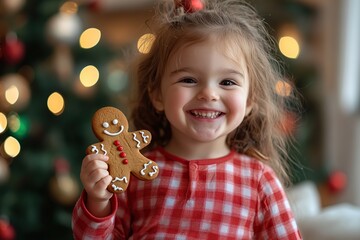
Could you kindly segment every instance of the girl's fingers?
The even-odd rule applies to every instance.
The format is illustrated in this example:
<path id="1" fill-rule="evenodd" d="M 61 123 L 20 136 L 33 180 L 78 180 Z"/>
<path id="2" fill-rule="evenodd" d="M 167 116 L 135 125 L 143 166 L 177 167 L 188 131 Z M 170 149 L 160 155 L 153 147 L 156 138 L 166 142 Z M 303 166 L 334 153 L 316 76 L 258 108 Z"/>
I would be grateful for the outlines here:
<path id="1" fill-rule="evenodd" d="M 107 189 L 107 187 L 110 183 L 112 179 L 110 175 L 107 176 L 101 179 L 93 185 L 90 187 L 86 189 L 86 191 L 88 194 L 88 196 L 94 199 L 102 200 L 111 198 L 112 194 Z"/>
<path id="2" fill-rule="evenodd" d="M 92 154 L 87 156 L 83 159 L 83 160 L 81 168 L 81 172 L 88 173 L 98 168 L 107 169 L 108 167 L 107 163 L 106 162 L 108 159 L 108 157 L 103 155 L 97 154 Z M 93 155 L 95 156 L 92 156 Z"/>
<path id="3" fill-rule="evenodd" d="M 104 170 L 108 169 L 108 166 L 106 162 L 99 160 L 93 160 L 91 161 L 87 163 L 86 162 L 84 166 L 83 164 L 83 169 L 81 169 L 85 172 L 87 172 L 89 173 L 95 170 L 96 169 L 106 169 Z"/>
<path id="4" fill-rule="evenodd" d="M 94 185 L 102 179 L 108 176 L 109 174 L 107 170 L 101 169 L 95 169 L 95 170 L 91 172 L 87 175 L 88 181 L 93 183 Z"/>
<path id="5" fill-rule="evenodd" d="M 99 154 L 90 154 L 92 155 L 87 155 L 83 160 L 80 172 L 80 178 L 83 183 L 83 185 L 87 187 L 91 187 L 98 181 L 109 174 L 107 170 L 108 166 L 106 162 L 108 158 L 109 157 Z"/>
<path id="6" fill-rule="evenodd" d="M 84 188 L 85 188 L 87 192 L 92 192 L 92 191 L 100 193 L 100 192 L 105 190 L 110 183 L 112 179 L 112 177 L 108 174 L 109 173 L 105 170 L 97 169 L 99 170 L 95 170 L 92 174 L 86 176 L 83 180 L 84 184 Z"/>
<path id="7" fill-rule="evenodd" d="M 82 165 L 86 167 L 88 164 L 94 161 L 106 162 L 107 161 L 109 157 L 105 155 L 99 154 L 90 154 L 84 157 Z"/>
<path id="8" fill-rule="evenodd" d="M 100 179 L 100 180 L 96 182 L 94 186 L 94 190 L 99 191 L 106 189 L 109 184 L 111 183 L 112 177 L 109 175 L 105 177 Z"/>
<path id="9" fill-rule="evenodd" d="M 109 175 L 109 172 L 107 171 L 107 167 L 102 168 L 100 167 L 96 167 L 92 168 L 89 168 L 84 170 L 80 172 L 80 178 L 84 184 L 86 183 L 89 185 L 93 185 L 101 179 Z"/>

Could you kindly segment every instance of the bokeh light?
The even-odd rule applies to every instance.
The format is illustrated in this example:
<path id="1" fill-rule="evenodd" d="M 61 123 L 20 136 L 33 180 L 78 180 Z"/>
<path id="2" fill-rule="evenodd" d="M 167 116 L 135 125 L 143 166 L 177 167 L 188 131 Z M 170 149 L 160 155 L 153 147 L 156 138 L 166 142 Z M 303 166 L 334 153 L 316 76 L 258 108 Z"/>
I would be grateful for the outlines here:
<path id="1" fill-rule="evenodd" d="M 49 110 L 55 115 L 59 115 L 63 112 L 64 108 L 64 100 L 62 96 L 62 95 L 57 92 L 53 92 L 48 98 L 47 105 Z"/>
<path id="2" fill-rule="evenodd" d="M 13 14 L 17 12 L 24 6 L 25 2 L 25 0 L 2 0 L 1 3 L 1 7 L 5 7 L 3 8 L 6 9 L 7 13 L 9 13 Z"/>
<path id="3" fill-rule="evenodd" d="M 5 115 L 1 112 L 0 113 L 0 133 L 4 132 L 7 126 L 7 119 Z"/>
<path id="4" fill-rule="evenodd" d="M 298 41 L 293 37 L 287 36 L 283 36 L 285 37 L 281 37 L 279 41 L 279 48 L 282 54 L 287 57 L 292 59 L 296 59 L 298 56 L 300 52 L 300 47 Z"/>
<path id="5" fill-rule="evenodd" d="M 14 85 L 11 85 L 7 90 L 6 88 L 5 94 L 5 98 L 7 101 L 7 102 L 11 104 L 11 105 L 16 103 L 19 97 L 19 92 L 18 88 Z"/>
<path id="6" fill-rule="evenodd" d="M 70 1 L 66 1 L 65 4 L 64 2 L 60 8 L 60 11 L 61 13 L 74 14 L 78 12 L 78 4 L 76 2 Z"/>
<path id="7" fill-rule="evenodd" d="M 1 76 L 0 83 L 0 108 L 3 112 L 16 111 L 20 110 L 24 108 L 29 104 L 31 96 L 31 91 L 28 80 L 21 75 L 17 73 L 12 73 Z"/>
<path id="8" fill-rule="evenodd" d="M 16 132 L 17 131 L 20 129 L 20 120 L 18 114 L 14 113 L 12 113 L 8 118 L 8 124 L 9 128 L 12 132 Z"/>
<path id="9" fill-rule="evenodd" d="M 114 92 L 118 92 L 123 90 L 127 87 L 128 83 L 128 76 L 126 72 L 120 69 L 116 70 L 115 70 L 110 73 L 107 80 L 108 89 Z"/>
<path id="10" fill-rule="evenodd" d="M 98 69 L 94 66 L 93 65 L 89 65 L 89 66 L 84 67 L 80 73 L 80 80 L 82 84 L 86 87 L 90 87 L 96 84 L 99 78 L 99 73 Z"/>
<path id="11" fill-rule="evenodd" d="M 88 28 L 90 29 L 86 29 L 81 35 L 79 41 L 80 46 L 85 49 L 88 49 L 93 47 L 97 45 L 100 40 L 101 36 L 101 32 L 99 29 L 95 28 Z"/>
<path id="12" fill-rule="evenodd" d="M 143 35 L 139 38 L 139 39 L 137 43 L 137 48 L 139 52 L 145 54 L 149 52 L 155 39 L 155 35 L 148 33 Z"/>
<path id="13" fill-rule="evenodd" d="M 281 96 L 285 97 L 290 96 L 291 92 L 292 94 L 293 88 L 288 82 L 287 82 L 280 80 L 276 83 L 276 93 Z"/>
<path id="14" fill-rule="evenodd" d="M 11 136 L 9 136 L 4 142 L 4 143 L 3 147 L 6 154 L 10 157 L 16 157 L 20 152 L 21 147 L 19 142 L 18 141 L 18 140 Z"/>
<path id="15" fill-rule="evenodd" d="M 80 16 L 77 14 L 72 14 L 60 12 L 51 17 L 47 23 L 46 29 L 46 33 L 50 42 L 54 44 L 67 44 L 71 45 L 77 42 L 79 37 L 82 30 L 82 22 Z"/>
<path id="16" fill-rule="evenodd" d="M 29 123 L 28 119 L 24 116 L 21 116 L 14 112 L 13 112 L 9 114 L 8 119 L 8 127 L 9 129 L 14 135 L 15 136 L 21 139 L 22 139 L 27 135 L 29 128 Z"/>

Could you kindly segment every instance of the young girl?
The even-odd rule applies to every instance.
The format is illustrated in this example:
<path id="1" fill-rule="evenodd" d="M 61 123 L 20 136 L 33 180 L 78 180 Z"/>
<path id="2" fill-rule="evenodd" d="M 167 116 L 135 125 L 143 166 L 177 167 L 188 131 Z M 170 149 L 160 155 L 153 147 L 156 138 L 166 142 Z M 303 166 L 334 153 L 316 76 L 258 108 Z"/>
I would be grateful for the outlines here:
<path id="1" fill-rule="evenodd" d="M 160 170 L 157 179 L 146 182 L 132 177 L 126 193 L 114 195 L 105 189 L 112 179 L 107 170 L 107 157 L 99 154 L 88 155 L 83 160 L 80 176 L 85 189 L 74 209 L 73 216 L 74 239 L 267 239 L 302 239 L 282 186 L 287 179 L 285 159 L 285 141 L 279 123 L 285 107 L 285 100 L 275 93 L 275 84 L 281 78 L 271 54 L 269 39 L 262 21 L 251 7 L 238 0 L 220 0 L 207 3 L 202 10 L 191 12 L 161 7 L 169 15 L 155 14 L 162 21 L 156 22 L 155 40 L 149 53 L 143 56 L 137 68 L 138 93 L 136 105 L 133 110 L 133 118 L 136 128 L 150 130 L 153 139 L 146 156 L 157 163 Z"/>

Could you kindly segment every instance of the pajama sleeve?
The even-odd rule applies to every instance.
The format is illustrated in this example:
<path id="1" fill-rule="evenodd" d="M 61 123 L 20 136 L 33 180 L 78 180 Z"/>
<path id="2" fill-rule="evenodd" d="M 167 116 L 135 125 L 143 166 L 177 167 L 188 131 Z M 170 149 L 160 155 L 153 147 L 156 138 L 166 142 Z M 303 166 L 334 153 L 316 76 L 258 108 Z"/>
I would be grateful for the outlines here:
<path id="1" fill-rule="evenodd" d="M 129 233 L 130 219 L 129 217 L 130 215 L 125 205 L 126 199 L 125 194 L 120 195 L 120 197 L 114 194 L 114 196 L 110 199 L 111 203 L 111 212 L 108 216 L 100 218 L 94 216 L 90 213 L 86 207 L 85 203 L 86 199 L 86 193 L 87 192 L 83 191 L 73 210 L 72 219 L 72 226 L 74 239 L 126 239 Z M 122 208 L 118 209 L 119 202 L 123 203 L 122 204 Z"/>
<path id="2" fill-rule="evenodd" d="M 273 239 L 284 240 L 288 239 L 295 240 L 302 239 L 301 235 L 295 220 L 283 187 L 273 171 L 269 167 L 265 166 L 264 171 L 260 178 L 259 185 L 259 195 L 257 212 L 258 210 L 257 218 L 255 221 L 255 230 L 256 239 Z"/>

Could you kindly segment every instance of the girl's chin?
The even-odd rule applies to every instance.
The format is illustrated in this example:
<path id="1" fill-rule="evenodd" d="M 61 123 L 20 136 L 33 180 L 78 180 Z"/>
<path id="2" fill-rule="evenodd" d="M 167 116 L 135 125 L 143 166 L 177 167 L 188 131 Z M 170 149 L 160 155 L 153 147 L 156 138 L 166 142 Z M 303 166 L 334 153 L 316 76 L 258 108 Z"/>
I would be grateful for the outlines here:
<path id="1" fill-rule="evenodd" d="M 225 142 L 226 136 L 227 135 L 222 135 L 211 133 L 201 132 L 197 132 L 193 134 L 192 135 L 191 140 L 189 137 L 189 141 L 196 142 L 203 144 L 209 143 L 209 144 Z"/>

